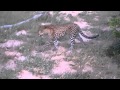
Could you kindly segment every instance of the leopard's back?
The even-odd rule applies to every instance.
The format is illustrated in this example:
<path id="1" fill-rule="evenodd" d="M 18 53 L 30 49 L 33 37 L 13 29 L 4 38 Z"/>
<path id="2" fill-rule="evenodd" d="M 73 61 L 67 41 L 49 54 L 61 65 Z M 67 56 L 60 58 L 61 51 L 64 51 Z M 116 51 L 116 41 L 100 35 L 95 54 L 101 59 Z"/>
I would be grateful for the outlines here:
<path id="1" fill-rule="evenodd" d="M 48 34 L 50 37 L 59 39 L 59 38 L 67 35 L 72 36 L 70 35 L 75 35 L 79 30 L 78 31 L 79 28 L 77 24 L 71 23 L 70 24 L 66 24 L 56 25 L 46 25 L 44 31 L 47 30 L 49 31 L 47 31 L 48 33 Z"/>

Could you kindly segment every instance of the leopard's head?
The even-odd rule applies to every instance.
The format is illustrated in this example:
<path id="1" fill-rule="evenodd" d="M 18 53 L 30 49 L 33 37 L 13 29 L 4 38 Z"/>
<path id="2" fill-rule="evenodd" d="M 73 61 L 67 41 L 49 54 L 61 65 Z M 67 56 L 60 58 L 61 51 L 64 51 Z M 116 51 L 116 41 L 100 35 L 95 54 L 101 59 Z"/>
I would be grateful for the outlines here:
<path id="1" fill-rule="evenodd" d="M 41 26 L 39 29 L 39 36 L 42 36 L 50 33 L 49 25 L 43 25 L 45 26 Z"/>

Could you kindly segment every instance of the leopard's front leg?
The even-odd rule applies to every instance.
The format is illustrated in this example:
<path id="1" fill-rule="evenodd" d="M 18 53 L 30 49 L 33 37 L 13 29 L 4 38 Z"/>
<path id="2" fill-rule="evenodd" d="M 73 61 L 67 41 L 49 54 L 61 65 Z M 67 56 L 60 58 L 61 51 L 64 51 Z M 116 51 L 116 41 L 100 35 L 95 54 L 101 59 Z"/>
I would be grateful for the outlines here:
<path id="1" fill-rule="evenodd" d="M 58 45 L 59 43 L 56 37 L 53 41 L 54 45 L 53 51 L 57 50 L 58 49 Z"/>
<path id="2" fill-rule="evenodd" d="M 75 43 L 75 37 L 72 35 L 70 38 L 71 44 L 70 42 L 71 45 L 69 49 L 71 50 L 69 51 L 73 50 Z"/>

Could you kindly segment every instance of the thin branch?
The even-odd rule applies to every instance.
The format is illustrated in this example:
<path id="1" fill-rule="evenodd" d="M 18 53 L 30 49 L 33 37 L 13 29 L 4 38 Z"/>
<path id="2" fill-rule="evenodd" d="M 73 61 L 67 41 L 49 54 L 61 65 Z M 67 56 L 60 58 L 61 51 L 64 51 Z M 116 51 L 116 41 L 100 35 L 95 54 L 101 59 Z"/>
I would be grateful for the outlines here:
<path id="1" fill-rule="evenodd" d="M 10 25 L 6 25 L 0 26 L 0 29 L 8 29 L 13 27 L 18 26 L 25 23 L 32 21 L 30 20 L 35 20 L 43 15 L 43 10 L 42 12 L 38 14 L 33 16 L 33 17 L 28 19 L 24 21 L 19 22 L 15 24 Z M 45 12 L 44 14 L 46 14 Z"/>

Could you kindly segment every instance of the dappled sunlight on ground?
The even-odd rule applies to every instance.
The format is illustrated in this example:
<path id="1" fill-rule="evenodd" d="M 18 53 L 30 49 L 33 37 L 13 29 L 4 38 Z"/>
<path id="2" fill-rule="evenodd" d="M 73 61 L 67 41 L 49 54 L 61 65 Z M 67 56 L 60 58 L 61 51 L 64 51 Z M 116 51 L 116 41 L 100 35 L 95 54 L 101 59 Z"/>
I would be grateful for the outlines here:
<path id="1" fill-rule="evenodd" d="M 96 17 L 92 20 L 96 21 L 99 21 L 99 16 L 95 16 Z"/>
<path id="2" fill-rule="evenodd" d="M 18 56 L 20 57 L 16 57 L 14 58 L 20 61 L 25 61 L 27 58 L 24 56 Z"/>
<path id="3" fill-rule="evenodd" d="M 70 18 L 68 17 L 64 17 L 64 21 L 65 20 L 69 22 L 70 20 Z"/>
<path id="4" fill-rule="evenodd" d="M 62 19 L 63 19 L 67 22 L 70 22 L 72 17 L 72 19 L 75 19 L 76 18 L 77 20 L 79 15 L 80 14 L 84 11 L 60 11 L 59 14 L 59 16 L 55 18 L 59 21 Z M 75 18 L 74 18 L 74 17 L 75 17 Z"/>
<path id="5" fill-rule="evenodd" d="M 24 61 L 26 58 L 26 57 L 22 55 L 22 53 L 15 51 L 5 51 L 5 55 L 8 57 L 14 57 L 12 58 L 20 61 Z"/>
<path id="6" fill-rule="evenodd" d="M 30 72 L 26 70 L 21 70 L 23 71 L 19 72 L 19 75 L 17 77 L 20 79 L 39 79 L 41 78 L 34 75 Z"/>
<path id="7" fill-rule="evenodd" d="M 64 14 L 69 15 L 69 14 L 75 17 L 76 16 L 84 11 L 62 11 L 58 13 L 60 14 Z"/>
<path id="8" fill-rule="evenodd" d="M 34 70 L 33 71 L 37 73 L 38 74 L 44 74 L 45 72 L 42 68 L 36 67 L 32 69 Z"/>
<path id="9" fill-rule="evenodd" d="M 13 59 L 11 60 L 10 60 L 6 63 L 4 68 L 8 69 L 15 70 L 17 66 Z"/>
<path id="10" fill-rule="evenodd" d="M 27 34 L 26 30 L 22 30 L 18 32 L 16 32 L 17 37 L 18 36 L 23 35 L 27 35 Z"/>
<path id="11" fill-rule="evenodd" d="M 65 47 L 59 46 L 57 52 L 56 50 L 56 55 L 60 55 L 64 54 L 67 50 Z"/>
<path id="12" fill-rule="evenodd" d="M 50 25 L 52 23 L 41 23 L 41 25 Z"/>
<path id="13" fill-rule="evenodd" d="M 52 70 L 52 73 L 55 74 L 60 74 L 71 73 L 75 73 L 77 71 L 73 69 L 72 68 L 70 65 L 74 65 L 75 64 L 71 61 L 67 62 L 69 61 L 59 60 L 56 64 Z"/>
<path id="14" fill-rule="evenodd" d="M 70 65 L 74 65 L 74 62 L 70 61 L 65 61 L 66 57 L 67 50 L 63 47 L 59 46 L 58 50 L 57 51 L 53 51 L 51 50 L 48 54 L 48 51 L 45 52 L 47 53 L 43 52 L 41 54 L 43 58 L 49 58 L 47 59 L 51 60 L 55 62 L 55 64 L 51 72 L 53 74 L 61 74 L 70 73 L 74 73 L 77 71 L 71 68 L 73 67 Z"/>
<path id="15" fill-rule="evenodd" d="M 64 47 L 59 46 L 58 50 L 57 51 L 52 51 L 51 49 L 49 51 L 42 52 L 40 53 L 40 56 L 44 57 L 44 58 L 50 58 L 51 57 L 52 60 L 57 59 L 58 57 L 64 57 L 64 53 L 66 52 L 66 49 Z M 60 58 L 59 59 L 60 59 Z"/>
<path id="16" fill-rule="evenodd" d="M 30 72 L 26 70 L 21 70 L 23 71 L 19 72 L 18 77 L 17 75 L 18 79 L 52 79 L 48 76 L 50 75 L 35 75 Z"/>
<path id="17" fill-rule="evenodd" d="M 32 50 L 31 52 L 31 56 L 36 56 L 38 52 L 36 50 Z"/>
<path id="18" fill-rule="evenodd" d="M 98 11 L 87 11 L 86 15 L 98 14 L 96 13 L 100 11 Z"/>
<path id="19" fill-rule="evenodd" d="M 52 60 L 61 60 L 65 58 L 67 58 L 63 55 L 58 55 L 60 56 L 55 56 L 50 59 Z"/>
<path id="20" fill-rule="evenodd" d="M 5 51 L 5 55 L 8 56 L 15 57 L 19 57 L 23 54 L 22 53 L 15 51 Z"/>
<path id="21" fill-rule="evenodd" d="M 49 79 L 53 79 L 49 77 L 51 76 L 47 75 L 41 75 L 41 77 L 40 75 L 41 79 Z"/>
<path id="22" fill-rule="evenodd" d="M 91 72 L 93 72 L 93 68 L 89 65 L 85 65 L 82 71 L 82 73 Z"/>
<path id="23" fill-rule="evenodd" d="M 17 40 L 9 40 L 4 43 L 0 45 L 0 47 L 5 48 L 5 47 L 8 48 L 12 48 L 17 47 L 23 44 L 24 42 Z"/>
<path id="24" fill-rule="evenodd" d="M 52 16 L 55 14 L 53 13 L 55 12 L 51 11 L 48 13 Z"/>

